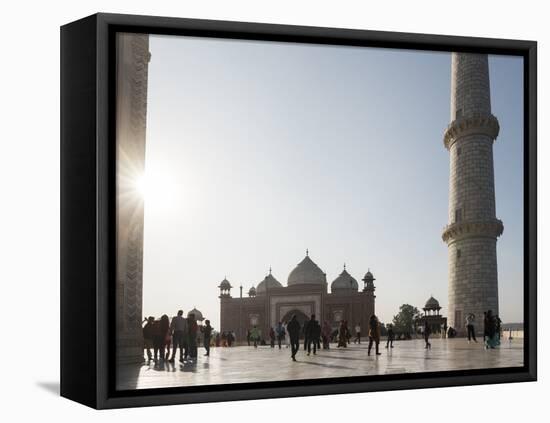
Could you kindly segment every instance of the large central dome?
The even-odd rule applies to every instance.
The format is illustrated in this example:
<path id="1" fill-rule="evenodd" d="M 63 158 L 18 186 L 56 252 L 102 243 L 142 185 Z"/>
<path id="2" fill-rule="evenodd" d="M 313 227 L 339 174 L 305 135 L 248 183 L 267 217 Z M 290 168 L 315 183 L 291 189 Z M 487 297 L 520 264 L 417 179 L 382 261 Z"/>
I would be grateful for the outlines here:
<path id="1" fill-rule="evenodd" d="M 309 255 L 306 256 L 289 275 L 288 280 L 288 286 L 308 284 L 322 285 L 326 285 L 326 276 L 324 272 L 310 259 Z"/>

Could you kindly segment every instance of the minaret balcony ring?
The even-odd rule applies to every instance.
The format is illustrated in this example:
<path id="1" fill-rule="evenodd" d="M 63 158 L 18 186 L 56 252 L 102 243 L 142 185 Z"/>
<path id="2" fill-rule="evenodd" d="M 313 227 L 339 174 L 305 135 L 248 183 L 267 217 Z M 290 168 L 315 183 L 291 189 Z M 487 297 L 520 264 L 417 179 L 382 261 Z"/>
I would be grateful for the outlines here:
<path id="1" fill-rule="evenodd" d="M 459 138 L 470 135 L 477 135 L 477 134 L 489 136 L 491 139 L 495 140 L 498 136 L 500 127 L 497 118 L 491 114 L 485 114 L 466 117 L 462 117 L 455 120 L 449 124 L 444 133 L 444 144 L 447 149 L 450 149 L 453 143 Z"/>
<path id="2" fill-rule="evenodd" d="M 485 237 L 498 238 L 503 232 L 503 225 L 502 221 L 498 219 L 493 219 L 495 220 L 483 221 L 459 222 L 448 225 L 445 227 L 441 238 L 448 244 L 463 238 L 480 237 Z"/>

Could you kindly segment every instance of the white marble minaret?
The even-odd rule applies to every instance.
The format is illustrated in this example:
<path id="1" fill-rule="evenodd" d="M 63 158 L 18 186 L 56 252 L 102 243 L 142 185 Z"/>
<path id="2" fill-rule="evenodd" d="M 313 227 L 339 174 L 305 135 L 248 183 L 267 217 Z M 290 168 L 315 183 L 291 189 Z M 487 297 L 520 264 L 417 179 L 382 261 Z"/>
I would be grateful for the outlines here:
<path id="1" fill-rule="evenodd" d="M 452 53 L 451 101 L 451 122 L 444 134 L 444 144 L 450 154 L 449 208 L 448 223 L 441 238 L 448 244 L 449 284 L 448 324 L 462 334 L 465 329 L 465 317 L 472 312 L 476 317 L 476 332 L 483 331 L 483 312 L 489 310 L 498 313 L 498 280 L 496 247 L 497 237 L 503 233 L 503 223 L 496 218 L 493 158 L 493 143 L 499 133 L 499 125 L 496 117 L 491 114 L 488 55 L 464 53 Z"/>

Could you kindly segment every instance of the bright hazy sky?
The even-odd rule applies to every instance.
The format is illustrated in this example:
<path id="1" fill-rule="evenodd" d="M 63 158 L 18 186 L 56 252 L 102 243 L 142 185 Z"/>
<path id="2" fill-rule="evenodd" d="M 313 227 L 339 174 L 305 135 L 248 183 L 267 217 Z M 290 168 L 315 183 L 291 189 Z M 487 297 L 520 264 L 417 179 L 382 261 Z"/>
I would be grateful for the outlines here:
<path id="1" fill-rule="evenodd" d="M 450 118 L 450 54 L 399 50 L 205 39 L 169 36 L 152 36 L 150 40 L 151 61 L 149 66 L 144 254 L 144 315 L 175 314 L 176 310 L 197 307 L 219 329 L 218 284 L 226 275 L 234 287 L 232 294 L 238 297 L 241 283 L 245 292 L 263 279 L 271 265 L 274 275 L 284 286 L 291 270 L 304 258 L 306 249 L 331 282 L 340 274 L 344 261 L 349 272 L 359 281 L 370 267 L 376 279 L 376 311 L 383 322 L 389 322 L 403 302 L 421 308 L 431 294 L 438 299 L 447 316 L 447 248 L 440 235 L 447 222 L 449 157 L 441 138 Z M 503 321 L 522 321 L 523 281 L 523 180 L 522 59 L 508 56 L 490 56 L 492 112 L 498 117 L 502 129 L 494 146 L 497 216 L 504 221 L 504 232 L 498 242 L 499 296 Z"/>

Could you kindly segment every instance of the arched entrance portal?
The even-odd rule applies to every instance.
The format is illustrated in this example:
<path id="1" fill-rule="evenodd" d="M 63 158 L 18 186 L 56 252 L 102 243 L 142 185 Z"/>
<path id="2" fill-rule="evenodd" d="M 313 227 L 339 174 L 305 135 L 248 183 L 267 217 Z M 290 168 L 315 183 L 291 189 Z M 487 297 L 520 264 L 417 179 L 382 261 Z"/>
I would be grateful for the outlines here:
<path id="1" fill-rule="evenodd" d="M 300 327 L 303 328 L 306 321 L 309 320 L 309 316 L 308 316 L 300 310 L 295 309 L 286 313 L 281 320 L 282 322 L 286 322 L 287 323 L 292 319 L 293 315 L 296 315 L 296 318 L 300 324 Z"/>

